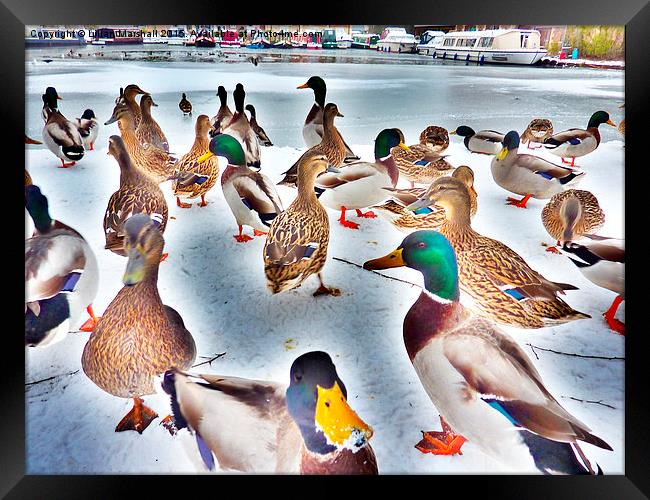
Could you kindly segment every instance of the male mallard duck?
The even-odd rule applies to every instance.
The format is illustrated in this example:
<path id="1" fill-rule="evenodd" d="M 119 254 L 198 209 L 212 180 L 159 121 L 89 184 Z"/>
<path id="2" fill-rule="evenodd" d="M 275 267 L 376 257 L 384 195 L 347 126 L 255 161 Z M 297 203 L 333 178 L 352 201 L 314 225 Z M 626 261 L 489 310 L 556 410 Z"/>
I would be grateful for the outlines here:
<path id="1" fill-rule="evenodd" d="M 597 198 L 588 191 L 572 189 L 555 194 L 543 209 L 541 216 L 543 224 L 549 234 L 559 245 L 579 238 L 583 235 L 596 233 L 603 225 L 605 221 L 605 215 L 598 202 Z M 549 246 L 546 251 L 559 253 L 555 247 Z"/>
<path id="2" fill-rule="evenodd" d="M 377 209 L 390 222 L 398 229 L 404 232 L 410 233 L 416 230 L 427 229 L 439 229 L 445 219 L 444 208 L 438 207 L 434 210 L 428 207 L 422 207 L 412 211 L 405 207 L 412 204 L 419 199 L 428 197 L 428 188 L 414 188 L 408 189 L 386 188 L 390 193 L 394 200 L 388 200 L 384 204 L 372 206 L 371 209 Z M 474 182 L 474 173 L 469 167 L 463 165 L 454 170 L 452 177 L 462 180 L 467 186 L 470 197 L 470 216 L 474 217 L 477 210 L 477 194 L 473 186 Z"/>
<path id="3" fill-rule="evenodd" d="M 120 187 L 109 199 L 103 222 L 106 243 L 104 247 L 121 256 L 126 256 L 124 246 L 125 232 L 124 225 L 127 220 L 136 214 L 141 213 L 147 214 L 159 228 L 162 235 L 165 230 L 168 218 L 168 208 L 164 195 L 156 183 L 134 166 L 121 137 L 114 135 L 109 138 L 108 154 L 115 158 L 120 168 Z"/>
<path id="4" fill-rule="evenodd" d="M 195 127 L 195 141 L 189 152 L 182 157 L 178 163 L 177 172 L 173 177 L 172 189 L 179 207 L 189 208 L 192 204 L 181 202 L 179 197 L 195 198 L 201 195 L 201 207 L 206 206 L 205 195 L 216 183 L 219 173 L 218 157 L 214 156 L 199 164 L 198 159 L 209 151 L 210 138 L 208 134 L 211 129 L 210 120 L 207 115 L 200 115 L 197 119 Z"/>
<path id="5" fill-rule="evenodd" d="M 251 116 L 249 122 L 251 127 L 255 133 L 261 145 L 268 147 L 273 145 L 270 139 L 262 127 L 257 123 L 256 118 L 256 111 L 253 105 L 248 104 L 244 108 L 249 111 Z"/>
<path id="6" fill-rule="evenodd" d="M 182 93 L 182 97 L 179 103 L 179 107 L 183 114 L 186 115 L 191 115 L 192 111 L 192 106 L 189 100 L 187 100 L 186 95 L 185 93 Z"/>
<path id="7" fill-rule="evenodd" d="M 245 92 L 242 84 L 238 83 L 233 93 L 236 111 L 228 123 L 221 122 L 220 133 L 224 133 L 233 137 L 239 141 L 245 153 L 246 165 L 250 167 L 259 168 L 261 165 L 261 153 L 256 135 L 249 123 L 244 110 Z"/>
<path id="8" fill-rule="evenodd" d="M 501 242 L 481 235 L 472 229 L 470 219 L 470 198 L 466 184 L 458 179 L 446 177 L 436 180 L 427 192 L 428 196 L 409 206 L 410 209 L 436 204 L 445 209 L 445 221 L 438 229 L 450 242 L 454 248 L 459 265 L 461 287 L 473 302 L 473 307 L 479 313 L 499 322 L 525 328 L 539 328 L 590 317 L 573 309 L 557 296 L 578 288 L 572 285 L 550 281 L 529 266 L 521 256 Z"/>
<path id="9" fill-rule="evenodd" d="M 169 145 L 166 137 L 159 125 L 152 116 L 151 111 L 152 106 L 158 106 L 153 100 L 150 94 L 144 94 L 140 100 L 141 116 L 140 122 L 136 129 L 136 138 L 143 144 L 151 144 L 169 153 Z"/>
<path id="10" fill-rule="evenodd" d="M 42 144 L 42 142 L 32 139 L 25 134 L 25 144 L 31 144 L 38 145 Z M 25 169 L 25 186 L 31 185 L 33 183 L 30 175 L 28 171 Z"/>
<path id="11" fill-rule="evenodd" d="M 310 275 L 317 274 L 321 285 L 313 296 L 324 294 L 339 296 L 341 290 L 326 287 L 323 283 L 321 272 L 326 260 L 329 238 L 329 222 L 327 212 L 319 202 L 314 189 L 314 183 L 317 176 L 328 169 L 328 161 L 326 155 L 315 154 L 304 157 L 299 164 L 298 173 L 298 195 L 289 207 L 274 219 L 269 230 L 264 249 L 264 260 L 267 285 L 273 294 L 299 287 Z"/>
<path id="12" fill-rule="evenodd" d="M 524 196 L 521 200 L 510 197 L 507 198 L 507 204 L 522 208 L 526 208 L 527 201 L 532 197 L 538 199 L 547 199 L 579 181 L 584 174 L 582 171 L 557 165 L 537 156 L 526 154 L 518 154 L 520 139 L 517 131 L 510 131 L 504 138 L 501 151 L 492 159 L 491 166 L 492 175 L 496 183 L 505 190 Z"/>
<path id="13" fill-rule="evenodd" d="M 342 166 L 345 162 L 346 154 L 345 144 L 340 134 L 334 124 L 335 117 L 343 117 L 335 103 L 329 103 L 324 107 L 323 116 L 323 133 L 321 142 L 307 150 L 287 171 L 282 173 L 286 176 L 277 184 L 296 187 L 298 174 L 298 166 L 303 157 L 318 154 L 324 154 L 328 159 L 329 165 L 336 167 Z"/>
<path id="14" fill-rule="evenodd" d="M 54 87 L 47 87 L 45 92 L 42 96 L 44 104 L 42 110 L 42 117 L 44 122 L 47 122 L 48 116 L 49 116 L 48 109 L 54 110 L 58 110 L 58 100 L 62 100 L 62 96 L 61 98 Z"/>
<path id="15" fill-rule="evenodd" d="M 458 454 L 466 439 L 503 464 L 517 471 L 536 469 L 545 472 L 574 473 L 595 472 L 576 442 L 583 441 L 608 450 L 613 450 L 606 442 L 591 433 L 587 426 L 565 410 L 546 388 L 530 359 L 514 340 L 489 320 L 473 314 L 459 302 L 458 268 L 464 265 L 454 257 L 454 248 L 444 236 L 434 231 L 418 231 L 407 236 L 397 250 L 384 257 L 368 261 L 364 265 L 364 269 L 375 270 L 406 266 L 421 272 L 424 278 L 424 289 L 405 317 L 403 325 L 403 334 L 406 350 L 423 387 L 440 413 L 443 431 L 423 432 L 423 438 L 416 446 L 421 452 L 446 455 Z M 536 453 L 537 443 L 552 447 L 553 452 L 541 455 Z M 556 463 L 550 465 L 543 460 L 550 458 Z"/>
<path id="16" fill-rule="evenodd" d="M 470 152 L 482 154 L 493 155 L 497 154 L 501 148 L 501 143 L 505 136 L 499 132 L 491 130 L 483 130 L 476 132 L 471 128 L 467 126 L 460 126 L 456 129 L 448 134 L 453 135 L 458 135 L 464 138 L 464 145 Z"/>
<path id="17" fill-rule="evenodd" d="M 305 121 L 302 132 L 305 143 L 308 148 L 318 145 L 322 140 L 324 133 L 324 113 L 326 93 L 326 85 L 323 79 L 318 76 L 313 76 L 305 83 L 297 87 L 299 89 L 311 88 L 314 92 L 315 101 Z M 341 136 L 341 140 L 346 148 L 345 159 L 349 161 L 359 160 L 360 158 L 352 152 Z"/>
<path id="18" fill-rule="evenodd" d="M 178 312 L 162 303 L 157 286 L 159 265 L 164 244 L 163 236 L 153 221 L 146 214 L 135 214 L 124 223 L 124 252 L 129 258 L 123 278 L 124 286 L 108 306 L 90 336 L 82 355 L 82 367 L 85 374 L 101 389 L 117 397 L 134 399 L 134 407 L 118 424 L 115 431 L 135 430 L 141 434 L 158 414 L 143 404 L 142 396 L 154 393 L 154 377 L 174 368 L 184 370 L 190 368 L 196 356 L 195 343 Z"/>
<path id="19" fill-rule="evenodd" d="M 99 128 L 99 123 L 92 109 L 86 109 L 80 118 L 76 119 L 75 123 L 80 134 L 85 148 L 89 150 L 94 150 L 94 143 L 97 137 Z"/>
<path id="20" fill-rule="evenodd" d="M 610 308 L 603 314 L 610 328 L 621 335 L 625 335 L 625 325 L 614 317 L 620 304 L 625 297 L 625 257 L 624 240 L 620 239 L 584 234 L 584 239 L 580 243 L 570 242 L 564 242 L 563 251 L 572 254 L 568 256 L 584 276 L 594 284 L 612 291 L 618 294 Z"/>
<path id="21" fill-rule="evenodd" d="M 304 353 L 294 361 L 290 370 L 289 385 L 271 382 L 216 375 L 203 375 L 184 373 L 175 370 L 165 373 L 163 388 L 171 397 L 171 403 L 177 427 L 181 429 L 186 427 L 195 434 L 200 455 L 209 470 L 215 469 L 215 456 L 220 469 L 254 473 L 350 474 L 378 474 L 375 454 L 369 442 L 374 432 L 350 407 L 347 401 L 347 391 L 329 355 L 320 351 Z"/>
<path id="22" fill-rule="evenodd" d="M 212 156 L 224 156 L 228 161 L 228 165 L 221 175 L 221 184 L 224 196 L 239 226 L 239 234 L 233 237 L 239 242 L 246 242 L 252 240 L 250 236 L 243 234 L 243 225 L 248 225 L 254 229 L 254 236 L 260 236 L 267 233 L 273 219 L 283 210 L 282 203 L 270 179 L 265 175 L 250 169 L 246 166 L 246 157 L 239 141 L 227 134 L 219 134 L 210 141 L 208 153 L 199 158 L 198 162 L 204 162 Z"/>
<path id="23" fill-rule="evenodd" d="M 56 107 L 56 97 L 46 94 L 42 95 L 44 103 L 44 110 L 47 116 L 47 119 L 42 132 L 43 141 L 54 155 L 60 159 L 62 164 L 60 168 L 66 168 L 75 165 L 75 163 L 83 158 L 85 152 L 81 136 L 75 124 L 67 119 Z M 71 160 L 67 164 L 65 160 Z"/>
<path id="24" fill-rule="evenodd" d="M 553 127 L 552 122 L 548 119 L 536 118 L 531 121 L 521 137 L 521 143 L 527 143 L 528 149 L 538 149 L 531 147 L 531 142 L 543 143 L 545 140 L 553 135 Z M 543 147 L 541 144 L 539 148 Z"/>
<path id="25" fill-rule="evenodd" d="M 140 106 L 135 99 L 137 95 L 148 93 L 135 84 L 130 84 L 125 88 L 120 90 L 120 95 L 116 100 L 115 104 L 119 104 L 122 103 L 126 105 L 131 112 L 133 117 L 134 127 L 136 130 L 141 120 L 141 111 Z M 122 132 L 121 126 L 119 123 L 120 131 Z"/>
<path id="26" fill-rule="evenodd" d="M 45 346 L 63 339 L 68 332 L 77 326 L 77 322 L 85 308 L 92 317 L 81 326 L 82 331 L 91 331 L 97 321 L 91 306 L 97 292 L 99 275 L 97 262 L 94 253 L 84 238 L 74 229 L 50 217 L 47 199 L 36 185 L 28 185 L 26 189 L 26 207 L 35 225 L 34 235 L 25 242 L 25 344 L 29 346 Z"/>
<path id="27" fill-rule="evenodd" d="M 553 154 L 561 157 L 563 163 L 570 163 L 563 158 L 570 157 L 572 160 L 570 164 L 573 168 L 576 157 L 580 157 L 592 152 L 597 148 L 600 142 L 600 134 L 598 129 L 599 125 L 604 123 L 616 127 L 610 118 L 608 113 L 604 111 L 597 111 L 590 117 L 586 130 L 575 128 L 570 129 L 551 136 L 544 141 L 544 146 Z"/>
<path id="28" fill-rule="evenodd" d="M 227 104 L 227 92 L 223 86 L 219 86 L 216 94 L 220 100 L 220 107 L 216 115 L 211 118 L 211 124 L 213 128 L 211 135 L 215 135 L 221 132 L 221 128 L 228 124 L 231 119 L 233 115 Z"/>
<path id="29" fill-rule="evenodd" d="M 132 114 L 128 107 L 125 103 L 118 103 L 114 108 L 112 116 L 104 125 L 107 125 L 118 121 L 123 141 L 134 164 L 157 183 L 162 183 L 169 179 L 174 173 L 177 160 L 167 152 L 151 143 L 141 144 L 136 136 L 136 131 Z"/>
<path id="30" fill-rule="evenodd" d="M 325 206 L 332 209 L 341 211 L 340 224 L 347 228 L 358 229 L 359 224 L 346 220 L 345 213 L 347 209 L 355 209 L 359 217 L 373 218 L 377 216 L 371 211 L 364 213 L 359 209 L 374 205 L 383 201 L 388 198 L 388 193 L 383 187 L 395 187 L 399 177 L 399 170 L 390 152 L 393 147 L 397 146 L 408 149 L 404 142 L 403 133 L 397 128 L 381 130 L 375 141 L 375 163 L 361 161 L 348 164 L 338 173 L 324 173 L 316 179 L 316 187 L 325 190 L 319 197 L 320 202 Z"/>
<path id="31" fill-rule="evenodd" d="M 398 167 L 400 175 L 410 181 L 412 188 L 415 183 L 429 184 L 441 176 L 452 174 L 454 167 L 445 160 L 446 156 L 440 155 L 440 151 L 448 148 L 449 140 L 447 132 L 443 127 L 429 126 L 420 135 L 420 144 L 410 146 L 408 151 L 398 147 L 392 148 L 390 152 Z"/>

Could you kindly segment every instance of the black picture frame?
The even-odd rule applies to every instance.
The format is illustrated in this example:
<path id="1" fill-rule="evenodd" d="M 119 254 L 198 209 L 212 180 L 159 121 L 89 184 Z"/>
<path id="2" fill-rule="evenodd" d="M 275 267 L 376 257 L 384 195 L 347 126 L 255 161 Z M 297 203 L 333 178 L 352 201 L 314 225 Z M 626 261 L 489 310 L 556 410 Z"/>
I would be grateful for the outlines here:
<path id="1" fill-rule="evenodd" d="M 311 4 L 306 2 L 227 3 L 199 0 L 184 4 L 170 0 L 136 3 L 125 0 L 114 0 L 93 4 L 76 0 L 3 0 L 0 4 L 0 41 L 2 90 L 0 97 L 3 151 L 11 153 L 4 169 L 5 182 L 15 186 L 5 191 L 3 227 L 23 226 L 24 214 L 19 186 L 21 174 L 19 167 L 24 161 L 24 148 L 19 136 L 24 132 L 25 82 L 24 25 L 93 24 L 159 24 L 235 22 L 251 23 L 294 22 L 340 22 L 409 24 L 417 22 L 491 24 L 508 23 L 614 25 L 626 25 L 625 107 L 626 123 L 626 160 L 642 150 L 641 136 L 649 130 L 647 65 L 649 48 L 650 6 L 647 0 L 572 0 L 487 0 L 471 5 L 466 1 L 384 0 L 344 2 L 339 0 Z M 254 484 L 275 495 L 287 491 L 302 495 L 328 488 L 336 478 L 257 477 L 227 476 L 210 478 L 191 476 L 43 476 L 25 475 L 25 465 L 24 344 L 17 332 L 19 320 L 19 293 L 13 293 L 13 285 L 20 289 L 21 275 L 17 265 L 8 265 L 9 258 L 19 260 L 20 239 L 8 237 L 4 246 L 10 250 L 5 264 L 4 299 L 5 333 L 0 381 L 2 398 L 0 406 L 0 495 L 10 498 L 103 498 L 155 495 L 157 490 L 170 494 L 169 480 L 183 481 L 183 495 L 197 496 L 196 486 L 208 487 L 213 495 L 224 495 L 227 486 L 252 491 Z M 626 293 L 626 342 L 625 475 L 596 477 L 478 476 L 384 476 L 360 479 L 346 478 L 346 492 L 368 495 L 370 487 L 392 483 L 405 494 L 439 496 L 447 486 L 455 492 L 466 492 L 468 486 L 477 494 L 491 498 L 600 499 L 647 498 L 650 493 L 650 441 L 646 363 L 647 351 L 640 345 L 646 332 L 641 326 L 640 301 L 648 292 L 633 293 L 645 274 L 635 271 L 626 276 L 627 287 L 633 290 Z M 643 217 L 642 192 L 647 162 L 626 162 L 631 174 L 625 181 L 627 250 L 641 270 L 648 251 L 642 241 L 644 232 L 634 219 Z"/>

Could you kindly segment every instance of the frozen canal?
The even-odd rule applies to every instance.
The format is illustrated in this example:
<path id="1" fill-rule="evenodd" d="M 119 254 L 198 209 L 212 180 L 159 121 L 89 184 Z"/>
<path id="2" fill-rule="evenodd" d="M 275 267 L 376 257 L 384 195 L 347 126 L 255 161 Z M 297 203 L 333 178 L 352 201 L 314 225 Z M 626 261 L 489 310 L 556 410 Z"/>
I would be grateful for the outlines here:
<path id="1" fill-rule="evenodd" d="M 360 231 L 347 230 L 336 223 L 338 215 L 330 211 L 332 231 L 328 262 L 323 272 L 327 282 L 344 290 L 342 297 L 311 298 L 315 283 L 310 281 L 295 291 L 272 297 L 266 290 L 261 255 L 263 239 L 240 245 L 231 238 L 237 228 L 218 185 L 207 196 L 207 208 L 177 209 L 168 184 L 162 184 L 171 212 L 165 239 L 170 258 L 160 266 L 159 288 L 163 301 L 178 310 L 195 338 L 199 356 L 225 355 L 195 371 L 285 381 L 294 357 L 313 349 L 330 353 L 347 387 L 352 408 L 376 430 L 372 441 L 382 473 L 467 473 L 504 471 L 468 441 L 461 456 L 435 457 L 414 450 L 422 430 L 439 429 L 438 414 L 420 384 L 402 343 L 402 319 L 419 293 L 418 287 L 386 279 L 332 258 L 336 257 L 360 264 L 394 249 L 404 236 L 383 219 L 362 219 Z M 371 159 L 374 138 L 382 128 L 399 127 L 412 145 L 424 127 L 433 123 L 451 130 L 463 124 L 479 129 L 523 131 L 533 117 L 548 117 L 557 131 L 573 127 L 584 128 L 593 111 L 606 110 L 617 124 L 623 117 L 624 84 L 623 71 L 485 66 L 481 67 L 452 63 L 407 64 L 423 59 L 406 55 L 405 64 L 275 63 L 157 63 L 56 59 L 46 64 L 28 50 L 26 60 L 26 134 L 41 139 L 41 95 L 47 86 L 54 86 L 62 97 L 59 108 L 70 120 L 91 107 L 102 124 L 109 118 L 119 89 L 132 82 L 151 93 L 158 106 L 152 110 L 178 157 L 188 151 L 194 139 L 194 121 L 199 114 L 214 115 L 218 109 L 217 86 L 224 85 L 230 95 L 239 81 L 245 85 L 246 102 L 256 106 L 259 121 L 275 145 L 262 151 L 263 171 L 276 181 L 304 150 L 301 128 L 314 97 L 312 91 L 295 89 L 313 75 L 323 76 L 328 86 L 327 101 L 336 103 L 344 116 L 335 123 L 354 151 L 365 159 Z M 447 151 L 452 165 L 467 164 L 475 171 L 479 208 L 472 225 L 479 232 L 507 243 L 550 280 L 570 282 L 581 288 L 565 296 L 569 304 L 593 318 L 542 330 L 507 329 L 531 357 L 550 390 L 560 403 L 614 448 L 613 453 L 585 444 L 582 449 L 608 473 L 624 473 L 624 339 L 610 332 L 601 316 L 615 296 L 585 280 L 566 258 L 544 252 L 541 241 L 551 242 L 539 219 L 544 202 L 532 199 L 526 211 L 504 205 L 507 193 L 494 184 L 489 170 L 490 156 L 471 155 L 456 137 Z M 27 473 L 144 473 L 201 471 L 200 459 L 186 430 L 173 437 L 155 421 L 141 436 L 134 432 L 114 433 L 114 427 L 132 404 L 104 393 L 82 374 L 80 358 L 88 334 L 78 332 L 50 348 L 26 350 Z M 119 185 L 119 167 L 107 153 L 107 137 L 119 133 L 116 125 L 102 126 L 94 148 L 73 169 L 57 169 L 59 162 L 44 146 L 28 146 L 27 164 L 34 181 L 49 199 L 51 215 L 82 232 L 97 254 L 101 279 L 95 310 L 99 315 L 120 289 L 125 260 L 105 250 L 102 220 L 108 199 Z M 579 187 L 595 193 L 608 218 L 600 234 L 623 237 L 624 140 L 614 127 L 601 126 L 602 142 L 597 151 L 576 161 L 588 173 Z M 162 393 L 144 399 L 161 417 L 169 414 L 168 397 Z M 383 272 L 421 285 L 421 274 L 404 268 Z M 177 106 L 183 91 L 194 106 L 193 118 L 183 118 Z M 296 194 L 290 188 L 278 188 L 286 207 Z M 559 163 L 558 159 L 536 149 L 536 153 Z M 554 353 L 548 350 L 589 356 L 585 358 Z M 617 316 L 624 321 L 625 304 Z"/>

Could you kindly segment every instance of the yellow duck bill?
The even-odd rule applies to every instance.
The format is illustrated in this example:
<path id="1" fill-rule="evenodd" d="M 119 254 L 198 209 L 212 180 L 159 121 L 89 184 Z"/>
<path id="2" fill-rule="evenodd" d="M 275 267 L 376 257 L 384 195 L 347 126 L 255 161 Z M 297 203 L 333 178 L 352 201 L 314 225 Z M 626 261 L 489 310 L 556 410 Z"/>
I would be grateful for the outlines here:
<path id="1" fill-rule="evenodd" d="M 199 157 L 197 160 L 198 163 L 202 163 L 204 162 L 213 156 L 216 156 L 210 151 L 208 151 L 208 152 Z"/>
<path id="2" fill-rule="evenodd" d="M 500 161 L 504 159 L 507 155 L 509 151 L 507 147 L 503 147 L 498 153 L 497 152 L 496 159 Z"/>
<path id="3" fill-rule="evenodd" d="M 399 248 L 385 256 L 367 261 L 364 263 L 363 268 L 367 270 L 379 270 L 391 268 L 402 267 L 406 265 L 404 261 L 402 255 L 403 249 Z"/>

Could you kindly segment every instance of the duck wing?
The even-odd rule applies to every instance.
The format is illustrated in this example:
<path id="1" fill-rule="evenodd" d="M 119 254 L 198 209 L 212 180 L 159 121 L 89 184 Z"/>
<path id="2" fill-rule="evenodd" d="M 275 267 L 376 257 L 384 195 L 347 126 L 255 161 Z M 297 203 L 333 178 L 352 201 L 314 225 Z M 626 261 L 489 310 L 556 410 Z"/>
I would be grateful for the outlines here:
<path id="1" fill-rule="evenodd" d="M 368 177 L 375 175 L 379 172 L 374 164 L 363 162 L 354 162 L 346 166 L 339 173 L 327 172 L 318 176 L 315 183 L 316 186 L 323 189 L 330 189 Z"/>
<path id="2" fill-rule="evenodd" d="M 424 196 L 428 188 L 417 188 L 403 189 L 388 187 L 384 187 L 384 189 L 390 192 L 392 197 L 402 205 L 405 207 L 415 202 Z"/>
<path id="3" fill-rule="evenodd" d="M 573 128 L 558 133 L 546 139 L 544 142 L 545 147 L 549 149 L 554 149 L 566 143 L 573 145 L 577 145 L 588 139 L 593 139 L 593 135 L 585 129 Z"/>
<path id="4" fill-rule="evenodd" d="M 75 124 L 66 119 L 60 112 L 56 111 L 51 114 L 45 126 L 45 130 L 52 139 L 58 146 L 65 147 L 82 146 L 81 136 L 78 129 Z"/>
<path id="5" fill-rule="evenodd" d="M 522 168 L 526 169 L 549 180 L 557 180 L 564 184 L 579 176 L 584 175 L 584 172 L 577 169 L 560 166 L 537 156 L 525 154 L 517 154 L 516 159 L 516 166 Z"/>
<path id="6" fill-rule="evenodd" d="M 237 176 L 233 181 L 233 185 L 245 205 L 259 214 L 268 214 L 272 213 L 277 214 L 283 211 L 282 203 L 273 185 L 267 177 L 257 172 L 251 171 L 245 175 Z"/>
<path id="7" fill-rule="evenodd" d="M 473 135 L 475 138 L 489 142 L 496 143 L 501 143 L 505 137 L 505 134 L 492 130 L 482 130 Z"/>

